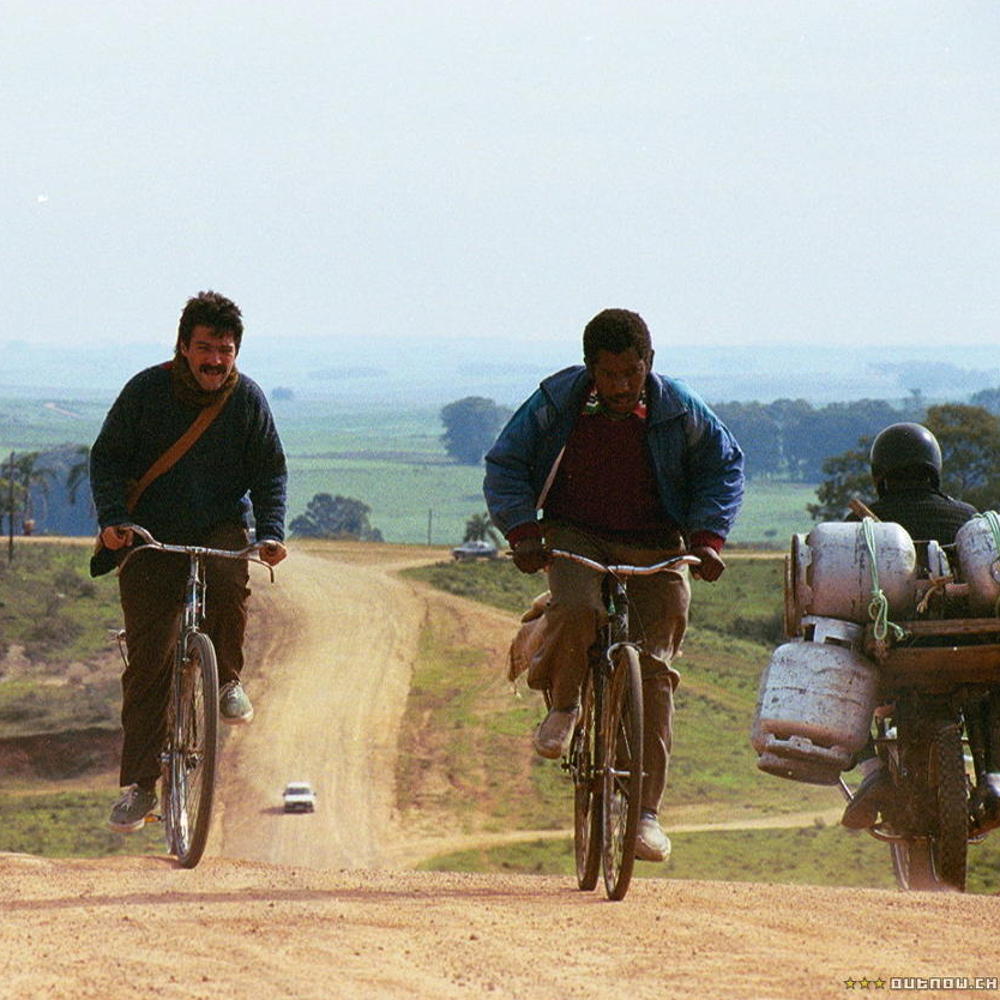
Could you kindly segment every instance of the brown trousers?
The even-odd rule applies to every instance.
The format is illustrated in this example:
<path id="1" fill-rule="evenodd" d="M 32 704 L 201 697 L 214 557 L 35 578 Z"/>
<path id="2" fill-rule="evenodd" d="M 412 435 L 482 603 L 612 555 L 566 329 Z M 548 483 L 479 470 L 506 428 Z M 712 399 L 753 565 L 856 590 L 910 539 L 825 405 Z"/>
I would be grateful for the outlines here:
<path id="1" fill-rule="evenodd" d="M 673 693 L 680 676 L 671 663 L 679 651 L 686 628 L 690 598 L 690 584 L 687 568 L 628 579 L 631 637 L 642 640 L 643 650 L 640 659 L 643 680 L 644 770 L 642 809 L 658 810 L 666 782 L 672 743 Z M 588 665 L 587 652 L 607 618 L 601 595 L 602 574 L 571 561 L 556 558 L 548 571 L 550 597 L 545 613 L 543 636 L 529 668 L 529 686 L 548 688 L 553 708 L 568 708 L 578 705 L 583 678 Z M 649 565 L 680 553 L 676 550 L 639 548 L 625 543 L 605 541 L 571 525 L 546 523 L 545 534 L 547 547 L 564 549 L 606 563 Z"/>
<path id="2" fill-rule="evenodd" d="M 120 777 L 122 786 L 154 780 L 160 773 L 160 755 L 163 742 L 174 650 L 180 622 L 189 562 L 184 555 L 139 551 L 131 558 L 119 576 L 119 589 L 125 624 L 128 664 L 122 675 L 123 700 L 121 717 L 124 733 Z M 245 631 L 249 573 L 246 560 L 206 559 L 206 600 L 204 629 L 216 647 L 220 684 L 239 679 L 243 664 L 243 640 Z M 209 547 L 234 550 L 247 546 L 247 535 L 241 525 L 227 524 L 218 526 L 193 543 Z"/>

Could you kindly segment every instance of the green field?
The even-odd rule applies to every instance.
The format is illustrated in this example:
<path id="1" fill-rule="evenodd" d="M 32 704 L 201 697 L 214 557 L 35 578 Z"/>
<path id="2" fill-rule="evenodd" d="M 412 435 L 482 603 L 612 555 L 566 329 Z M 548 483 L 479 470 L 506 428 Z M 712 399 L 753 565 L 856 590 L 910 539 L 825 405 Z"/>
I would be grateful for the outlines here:
<path id="1" fill-rule="evenodd" d="M 302 512 L 313 495 L 322 492 L 356 498 L 371 507 L 370 524 L 381 531 L 386 541 L 416 544 L 453 544 L 462 540 L 466 519 L 486 509 L 482 496 L 483 468 L 457 465 L 447 457 L 440 439 L 443 431 L 438 408 L 414 409 L 394 412 L 381 408 L 348 409 L 329 400 L 299 399 L 274 403 L 274 412 L 289 459 L 289 521 Z M 12 451 L 42 450 L 65 444 L 91 444 L 97 434 L 108 404 L 91 401 L 0 399 L 0 458 Z M 763 480 L 749 484 L 744 508 L 732 536 L 732 543 L 785 548 L 792 533 L 809 529 L 805 505 L 815 500 L 814 486 Z"/>

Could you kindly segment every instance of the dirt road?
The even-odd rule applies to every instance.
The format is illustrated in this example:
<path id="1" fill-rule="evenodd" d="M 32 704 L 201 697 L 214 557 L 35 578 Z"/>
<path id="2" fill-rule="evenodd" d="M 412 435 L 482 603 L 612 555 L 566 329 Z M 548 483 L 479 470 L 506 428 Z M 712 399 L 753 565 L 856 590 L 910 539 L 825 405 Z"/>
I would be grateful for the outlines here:
<path id="1" fill-rule="evenodd" d="M 580 894 L 566 878 L 446 875 L 393 868 L 406 837 L 392 814 L 395 739 L 426 599 L 422 592 L 389 573 L 396 555 L 389 548 L 370 554 L 344 549 L 336 561 L 298 550 L 281 568 L 274 588 L 258 580 L 255 644 L 265 664 L 248 678 L 259 718 L 226 740 L 221 810 L 207 857 L 195 871 L 177 871 L 165 857 L 65 861 L 0 854 L 0 1000 L 150 996 L 173 998 L 439 998 L 488 996 L 546 1000 L 566 997 L 703 998 L 801 998 L 853 996 L 860 990 L 902 994 L 925 977 L 1000 977 L 996 931 L 1000 909 L 998 898 L 772 885 L 637 880 L 624 903 L 609 904 L 598 893 Z M 322 807 L 312 816 L 285 816 L 278 811 L 281 785 L 300 776 L 316 783 Z M 919 995 L 982 996 L 990 992 L 953 989 Z M 484 612 L 483 633 L 497 630 L 496 614 Z"/>

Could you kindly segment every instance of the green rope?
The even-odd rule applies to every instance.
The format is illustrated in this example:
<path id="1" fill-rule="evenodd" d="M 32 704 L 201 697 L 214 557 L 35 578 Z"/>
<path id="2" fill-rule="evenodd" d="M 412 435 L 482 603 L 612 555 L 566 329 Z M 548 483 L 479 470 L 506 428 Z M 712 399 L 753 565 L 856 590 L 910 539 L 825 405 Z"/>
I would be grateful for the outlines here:
<path id="1" fill-rule="evenodd" d="M 865 540 L 869 555 L 872 583 L 871 600 L 868 607 L 868 612 L 873 624 L 873 635 L 876 641 L 883 642 L 891 629 L 896 640 L 905 636 L 905 631 L 888 619 L 889 605 L 888 600 L 879 583 L 875 537 L 874 520 L 866 517 L 861 521 Z"/>

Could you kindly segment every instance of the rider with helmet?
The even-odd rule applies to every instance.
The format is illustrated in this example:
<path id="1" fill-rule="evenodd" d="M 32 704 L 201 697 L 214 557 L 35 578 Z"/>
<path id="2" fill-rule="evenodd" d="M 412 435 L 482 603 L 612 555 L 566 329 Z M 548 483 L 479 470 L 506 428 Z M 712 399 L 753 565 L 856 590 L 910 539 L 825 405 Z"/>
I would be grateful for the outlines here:
<path id="1" fill-rule="evenodd" d="M 921 424 L 904 422 L 885 427 L 874 439 L 870 454 L 871 474 L 878 497 L 868 508 L 881 520 L 900 524 L 914 540 L 933 540 L 942 545 L 952 545 L 959 528 L 978 513 L 973 506 L 945 495 L 940 489 L 942 458 L 940 446 L 932 432 Z M 881 761 L 876 755 L 873 742 L 869 740 L 855 764 L 864 778 L 845 810 L 841 822 L 848 828 L 863 829 L 873 825 L 892 787 Z M 998 775 L 996 792 L 1000 793 L 1000 775 Z"/>

